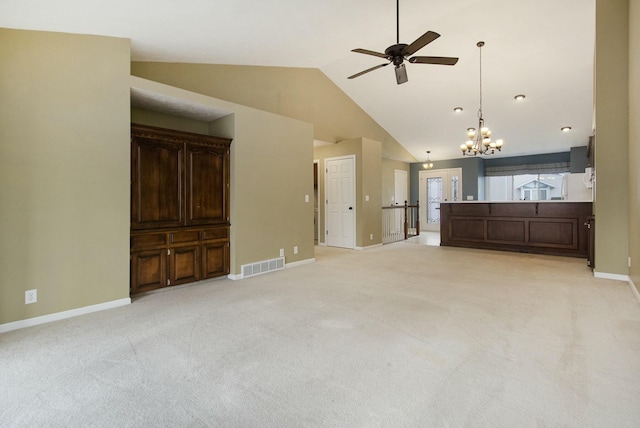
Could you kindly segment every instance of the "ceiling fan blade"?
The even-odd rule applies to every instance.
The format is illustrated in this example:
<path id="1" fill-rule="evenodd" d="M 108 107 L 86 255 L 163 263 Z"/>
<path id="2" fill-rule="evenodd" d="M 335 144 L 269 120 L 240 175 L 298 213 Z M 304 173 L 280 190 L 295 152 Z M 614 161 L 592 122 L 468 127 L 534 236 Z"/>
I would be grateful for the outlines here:
<path id="1" fill-rule="evenodd" d="M 387 59 L 389 57 L 385 54 L 369 50 L 358 48 L 357 49 L 353 49 L 352 52 L 360 53 L 364 54 L 371 55 Z"/>
<path id="2" fill-rule="evenodd" d="M 437 33 L 432 31 L 428 31 L 412 43 L 403 49 L 402 53 L 404 57 L 405 56 L 412 55 L 420 49 L 437 39 L 441 35 Z"/>
<path id="3" fill-rule="evenodd" d="M 380 68 L 388 65 L 390 63 L 385 63 L 370 68 L 361 72 L 360 72 L 348 77 L 348 79 L 353 79 L 362 75 Z"/>
<path id="4" fill-rule="evenodd" d="M 421 56 L 417 56 L 415 57 L 411 57 L 409 60 L 410 63 L 426 64 L 449 65 L 451 66 L 456 64 L 458 62 L 458 58 L 450 57 Z"/>

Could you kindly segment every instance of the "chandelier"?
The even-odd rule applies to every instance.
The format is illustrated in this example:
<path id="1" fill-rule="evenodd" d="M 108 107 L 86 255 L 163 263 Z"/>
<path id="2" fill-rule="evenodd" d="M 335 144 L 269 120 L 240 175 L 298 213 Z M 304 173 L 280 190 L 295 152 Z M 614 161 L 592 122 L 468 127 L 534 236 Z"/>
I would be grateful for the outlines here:
<path id="1" fill-rule="evenodd" d="M 422 165 L 424 169 L 432 169 L 434 165 L 433 163 L 430 159 L 430 151 L 426 151 L 427 155 L 427 159 L 425 163 Z"/>
<path id="2" fill-rule="evenodd" d="M 467 131 L 468 141 L 460 146 L 463 155 L 490 155 L 495 153 L 495 150 L 501 151 L 503 144 L 503 140 L 500 139 L 495 141 L 491 141 L 491 131 L 484 125 L 484 121 L 482 107 L 482 48 L 485 44 L 482 40 L 477 43 L 480 53 L 480 80 L 479 78 L 480 86 L 480 101 L 478 113 L 478 128 L 468 128 Z"/>

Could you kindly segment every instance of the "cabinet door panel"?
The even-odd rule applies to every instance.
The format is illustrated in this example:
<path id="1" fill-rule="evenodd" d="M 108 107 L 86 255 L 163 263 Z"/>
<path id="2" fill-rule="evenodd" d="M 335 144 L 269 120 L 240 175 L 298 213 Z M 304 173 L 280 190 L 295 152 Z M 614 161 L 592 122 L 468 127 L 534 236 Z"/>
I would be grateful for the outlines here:
<path id="1" fill-rule="evenodd" d="M 157 289 L 167 286 L 167 282 L 166 249 L 151 250 L 134 252 L 131 255 L 131 293 L 135 293 Z"/>
<path id="2" fill-rule="evenodd" d="M 198 281 L 200 278 L 200 245 L 196 246 L 171 248 L 171 265 L 170 269 L 171 275 L 171 285 L 175 285 L 190 282 Z"/>
<path id="3" fill-rule="evenodd" d="M 183 224 L 184 213 L 183 196 L 183 174 L 184 144 L 138 137 L 132 141 L 132 187 L 131 191 L 132 203 L 132 212 L 131 225 L 133 229 L 142 229 L 179 226 Z"/>
<path id="4" fill-rule="evenodd" d="M 187 194 L 187 225 L 226 223 L 228 219 L 227 212 L 227 178 L 228 171 L 226 150 L 202 146 L 189 146 L 187 167 L 188 171 Z"/>
<path id="5" fill-rule="evenodd" d="M 229 274 L 229 246 L 228 242 L 219 242 L 217 243 L 206 243 L 202 245 L 203 249 L 203 278 L 210 278 Z"/>

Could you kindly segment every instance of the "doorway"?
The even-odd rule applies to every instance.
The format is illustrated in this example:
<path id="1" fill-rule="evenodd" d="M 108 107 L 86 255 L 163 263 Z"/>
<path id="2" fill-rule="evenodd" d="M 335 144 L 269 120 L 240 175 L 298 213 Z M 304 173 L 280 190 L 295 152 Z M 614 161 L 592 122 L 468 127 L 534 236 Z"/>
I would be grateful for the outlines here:
<path id="1" fill-rule="evenodd" d="M 326 199 L 325 229 L 327 246 L 355 249 L 355 213 L 356 209 L 355 202 L 355 155 L 342 157 L 330 158 L 325 159 L 325 169 L 326 177 L 325 181 Z"/>
<path id="2" fill-rule="evenodd" d="M 425 171 L 419 171 L 419 199 L 421 206 L 420 214 L 421 228 L 427 231 L 440 231 L 440 202 L 459 201 L 461 193 L 462 173 L 462 168 L 454 168 L 452 169 L 444 169 Z"/>

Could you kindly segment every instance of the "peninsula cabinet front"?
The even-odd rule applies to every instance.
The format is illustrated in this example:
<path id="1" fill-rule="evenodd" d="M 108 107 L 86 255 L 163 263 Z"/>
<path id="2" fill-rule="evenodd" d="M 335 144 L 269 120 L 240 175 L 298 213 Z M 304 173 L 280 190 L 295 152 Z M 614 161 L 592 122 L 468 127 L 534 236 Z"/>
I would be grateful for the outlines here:
<path id="1" fill-rule="evenodd" d="M 131 133 L 131 293 L 137 293 L 229 274 L 229 147 L 232 140 L 147 126 L 132 124 Z"/>
<path id="2" fill-rule="evenodd" d="M 587 258 L 588 253 L 588 233 L 584 225 L 592 212 L 592 203 L 563 201 L 527 202 L 475 202 L 441 203 L 441 245 L 536 253 Z"/>

